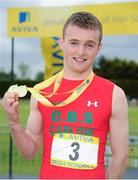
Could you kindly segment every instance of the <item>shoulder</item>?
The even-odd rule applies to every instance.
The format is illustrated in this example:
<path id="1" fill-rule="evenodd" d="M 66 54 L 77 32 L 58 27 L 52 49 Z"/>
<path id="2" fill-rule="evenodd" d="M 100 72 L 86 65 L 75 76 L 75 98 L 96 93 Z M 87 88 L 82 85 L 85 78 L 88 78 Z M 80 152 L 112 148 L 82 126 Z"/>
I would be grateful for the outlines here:
<path id="1" fill-rule="evenodd" d="M 121 102 L 126 101 L 126 97 L 125 93 L 123 89 L 116 85 L 115 84 L 113 91 L 113 98 L 115 102 L 116 100 L 119 104 Z"/>
<path id="2" fill-rule="evenodd" d="M 112 112 L 113 114 L 118 112 L 120 115 L 124 113 L 125 111 L 127 114 L 128 109 L 128 105 L 126 96 L 124 90 L 119 87 L 120 86 L 115 85 L 113 90 L 113 94 L 112 107 Z"/>

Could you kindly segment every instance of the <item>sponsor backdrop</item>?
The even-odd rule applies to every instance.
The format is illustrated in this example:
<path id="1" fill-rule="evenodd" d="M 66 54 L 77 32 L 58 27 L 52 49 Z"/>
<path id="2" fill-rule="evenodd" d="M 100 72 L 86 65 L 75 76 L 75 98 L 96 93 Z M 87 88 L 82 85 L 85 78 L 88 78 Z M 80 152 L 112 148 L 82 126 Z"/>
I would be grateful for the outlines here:
<path id="1" fill-rule="evenodd" d="M 39 37 L 54 36 L 61 36 L 63 24 L 70 14 L 74 12 L 81 11 L 88 11 L 94 13 L 101 21 L 103 25 L 103 30 L 104 35 L 125 34 L 138 34 L 138 2 L 131 2 L 129 3 L 119 3 L 91 5 L 84 5 L 56 7 L 33 8 L 12 8 L 8 9 L 8 35 L 14 37 L 18 37 L 16 36 L 23 37 L 30 37 L 35 36 Z"/>

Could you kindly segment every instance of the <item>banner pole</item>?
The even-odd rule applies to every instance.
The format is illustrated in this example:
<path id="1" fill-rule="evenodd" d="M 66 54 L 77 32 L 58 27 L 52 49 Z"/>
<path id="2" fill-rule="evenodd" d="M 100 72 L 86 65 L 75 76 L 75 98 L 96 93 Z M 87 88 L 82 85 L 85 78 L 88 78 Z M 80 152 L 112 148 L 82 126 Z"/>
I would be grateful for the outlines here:
<path id="1" fill-rule="evenodd" d="M 9 154 L 9 179 L 12 179 L 13 175 L 13 166 L 12 168 L 13 162 L 12 164 L 13 160 L 13 144 L 11 134 L 10 132 L 10 139 Z M 11 60 L 11 81 L 13 84 L 14 80 L 14 39 L 12 36 L 11 42 L 12 40 L 12 45 Z"/>

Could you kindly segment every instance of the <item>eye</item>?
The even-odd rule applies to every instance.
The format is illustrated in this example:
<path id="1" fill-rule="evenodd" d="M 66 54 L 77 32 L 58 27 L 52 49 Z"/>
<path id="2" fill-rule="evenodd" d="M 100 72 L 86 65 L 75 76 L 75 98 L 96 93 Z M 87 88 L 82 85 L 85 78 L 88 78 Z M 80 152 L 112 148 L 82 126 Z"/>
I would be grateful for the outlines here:
<path id="1" fill-rule="evenodd" d="M 88 47 L 93 47 L 93 45 L 89 44 L 88 43 Z"/>
<path id="2" fill-rule="evenodd" d="M 77 45 L 79 43 L 77 42 L 70 42 L 71 45 Z"/>
<path id="3" fill-rule="evenodd" d="M 92 48 L 96 46 L 93 44 L 86 44 L 87 47 Z"/>

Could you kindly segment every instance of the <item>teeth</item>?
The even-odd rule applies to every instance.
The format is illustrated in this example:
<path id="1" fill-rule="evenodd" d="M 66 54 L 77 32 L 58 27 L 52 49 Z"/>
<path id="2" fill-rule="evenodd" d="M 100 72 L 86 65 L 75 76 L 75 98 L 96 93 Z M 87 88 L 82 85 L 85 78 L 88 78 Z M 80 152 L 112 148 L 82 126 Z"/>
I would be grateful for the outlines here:
<path id="1" fill-rule="evenodd" d="M 82 62 L 86 60 L 87 59 L 77 58 L 73 58 L 76 60 L 80 62 Z"/>

